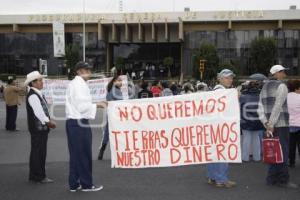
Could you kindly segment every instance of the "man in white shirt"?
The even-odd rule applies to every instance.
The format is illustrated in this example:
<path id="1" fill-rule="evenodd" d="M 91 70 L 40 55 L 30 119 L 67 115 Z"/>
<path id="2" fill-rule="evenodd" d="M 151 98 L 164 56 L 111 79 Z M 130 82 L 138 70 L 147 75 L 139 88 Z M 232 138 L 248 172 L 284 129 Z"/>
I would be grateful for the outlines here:
<path id="1" fill-rule="evenodd" d="M 29 85 L 29 88 L 26 99 L 27 118 L 28 124 L 28 128 L 31 135 L 31 143 L 30 162 L 30 166 L 29 181 L 36 183 L 51 183 L 54 181 L 46 177 L 45 169 L 45 165 L 47 150 L 47 146 L 48 134 L 51 129 L 56 127 L 55 123 L 50 119 L 49 111 L 47 106 L 47 102 L 40 91 L 43 89 L 43 78 L 47 76 L 41 75 L 37 70 L 28 74 L 25 82 L 25 86 Z"/>
<path id="2" fill-rule="evenodd" d="M 95 119 L 97 108 L 102 108 L 107 105 L 104 103 L 93 104 L 89 88 L 86 81 L 90 79 L 92 67 L 88 63 L 82 62 L 78 62 L 75 67 L 77 75 L 69 84 L 66 93 L 66 114 L 67 118 L 66 125 L 70 158 L 69 187 L 71 192 L 75 192 L 79 190 L 86 192 L 100 191 L 104 186 L 94 186 L 92 178 L 92 132 L 89 123 L 89 119 Z"/>

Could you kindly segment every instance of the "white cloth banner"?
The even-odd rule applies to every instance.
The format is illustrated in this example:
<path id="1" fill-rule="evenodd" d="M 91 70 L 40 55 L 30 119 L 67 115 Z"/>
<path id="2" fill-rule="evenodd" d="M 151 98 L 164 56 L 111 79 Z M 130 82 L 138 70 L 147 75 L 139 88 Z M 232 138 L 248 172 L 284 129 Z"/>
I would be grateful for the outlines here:
<path id="1" fill-rule="evenodd" d="M 54 57 L 64 57 L 65 55 L 65 37 L 64 24 L 60 22 L 53 22 L 53 41 L 54 53 Z"/>
<path id="2" fill-rule="evenodd" d="M 155 98 L 148 99 L 113 101 L 109 102 L 108 109 L 108 117 L 111 151 L 112 167 L 117 168 L 132 168 L 165 167 L 209 163 L 216 163 L 220 162 L 237 163 L 241 162 L 240 133 L 240 115 L 239 110 L 238 94 L 236 89 L 222 90 L 184 95 Z"/>
<path id="3" fill-rule="evenodd" d="M 70 81 L 70 80 L 47 79 L 46 79 L 44 79 L 44 87 L 42 91 L 46 99 L 49 104 L 65 104 L 66 92 L 67 87 Z M 100 102 L 106 100 L 107 89 L 107 85 L 112 78 L 111 77 L 109 78 L 97 79 L 89 80 L 88 83 L 92 97 L 94 103 Z M 122 77 L 121 75 L 122 83 L 122 87 L 121 89 L 124 99 L 128 99 L 128 85 L 127 76 L 123 75 Z"/>

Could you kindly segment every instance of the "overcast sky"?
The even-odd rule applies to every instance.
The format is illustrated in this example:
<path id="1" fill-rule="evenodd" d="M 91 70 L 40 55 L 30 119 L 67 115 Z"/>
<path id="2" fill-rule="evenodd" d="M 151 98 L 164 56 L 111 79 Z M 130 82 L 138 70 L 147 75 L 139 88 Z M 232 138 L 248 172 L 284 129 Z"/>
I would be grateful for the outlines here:
<path id="1" fill-rule="evenodd" d="M 123 0 L 123 12 L 142 12 L 165 11 L 183 11 L 184 7 L 189 7 L 193 11 L 201 11 L 206 10 L 210 11 L 221 10 L 261 10 L 288 9 L 290 5 L 296 5 L 299 10 L 300 6 L 300 0 Z M 83 11 L 83 0 L 0 0 L 0 14 L 21 14 L 50 13 L 78 13 Z M 109 12 L 119 12 L 119 0 L 85 0 L 86 12 L 94 13 Z"/>

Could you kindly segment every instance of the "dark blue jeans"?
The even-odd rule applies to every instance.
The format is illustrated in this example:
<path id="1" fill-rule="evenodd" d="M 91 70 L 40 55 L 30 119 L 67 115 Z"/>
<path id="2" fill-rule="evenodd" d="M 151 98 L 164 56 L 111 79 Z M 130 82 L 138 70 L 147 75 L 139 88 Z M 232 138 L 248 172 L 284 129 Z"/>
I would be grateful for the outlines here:
<path id="1" fill-rule="evenodd" d="M 76 189 L 80 184 L 83 189 L 89 188 L 93 186 L 92 175 L 92 132 L 87 119 L 76 120 L 72 119 L 68 119 L 66 122 L 66 128 L 70 158 L 69 170 L 69 183 L 70 189 Z"/>
<path id="2" fill-rule="evenodd" d="M 289 182 L 289 175 L 288 166 L 289 146 L 289 128 L 287 127 L 277 127 L 279 128 L 274 128 L 274 130 L 273 135 L 279 137 L 282 148 L 283 154 L 283 158 L 284 162 L 279 164 L 273 164 L 269 166 L 267 178 L 266 177 L 267 184 L 273 185 L 278 184 L 285 184 Z"/>
<path id="3" fill-rule="evenodd" d="M 107 123 L 104 128 L 103 139 L 102 137 L 101 148 L 103 145 L 107 145 L 109 141 L 109 132 L 108 123 Z"/>
<path id="4" fill-rule="evenodd" d="M 6 105 L 6 130 L 12 131 L 16 129 L 16 121 L 17 117 L 18 107 L 17 105 L 14 106 L 10 106 Z"/>

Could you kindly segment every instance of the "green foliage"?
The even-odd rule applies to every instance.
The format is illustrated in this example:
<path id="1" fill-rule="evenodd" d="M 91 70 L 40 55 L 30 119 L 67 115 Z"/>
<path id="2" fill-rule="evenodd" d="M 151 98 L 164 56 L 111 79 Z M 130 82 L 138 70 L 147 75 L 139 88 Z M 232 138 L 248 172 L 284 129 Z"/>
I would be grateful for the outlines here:
<path id="1" fill-rule="evenodd" d="M 121 69 L 123 68 L 125 62 L 123 57 L 118 57 L 117 56 L 116 61 L 115 65 L 116 63 L 116 68 L 120 70 Z"/>
<path id="2" fill-rule="evenodd" d="M 216 47 L 209 43 L 205 42 L 203 43 L 202 43 L 199 49 L 199 50 L 196 51 L 196 54 L 193 59 L 194 59 L 193 73 L 193 77 L 199 80 L 200 78 L 199 64 L 200 60 L 206 60 L 205 64 L 205 68 L 203 78 L 205 80 L 211 80 L 216 77 L 217 74 L 219 69 L 219 56 L 218 58 Z"/>
<path id="3" fill-rule="evenodd" d="M 219 65 L 219 71 L 223 69 L 228 69 L 233 71 L 237 76 L 241 74 L 241 72 L 240 68 L 233 64 L 229 63 L 223 63 Z"/>
<path id="4" fill-rule="evenodd" d="M 70 70 L 68 74 L 68 78 L 70 81 L 75 74 L 74 68 L 75 68 L 76 63 L 80 61 L 80 50 L 78 46 L 76 45 L 67 45 L 65 51 L 65 57 L 67 69 L 69 69 Z"/>
<path id="5" fill-rule="evenodd" d="M 174 63 L 174 59 L 171 57 L 165 57 L 163 60 L 163 65 L 167 66 L 168 67 L 172 66 Z"/>
<path id="6" fill-rule="evenodd" d="M 163 60 L 163 65 L 168 67 L 168 77 L 171 77 L 171 70 L 170 67 L 171 69 L 171 65 L 172 67 L 174 63 L 174 59 L 171 57 L 165 57 Z"/>
<path id="7" fill-rule="evenodd" d="M 274 38 L 256 38 L 251 42 L 250 51 L 250 66 L 248 70 L 249 75 L 250 74 L 257 73 L 264 73 L 262 74 L 268 75 L 270 67 L 275 63 L 277 52 L 276 42 Z"/>
<path id="8" fill-rule="evenodd" d="M 115 62 L 115 66 L 117 70 L 117 74 L 123 74 L 123 71 L 125 63 L 125 59 L 122 57 L 117 57 Z"/>

